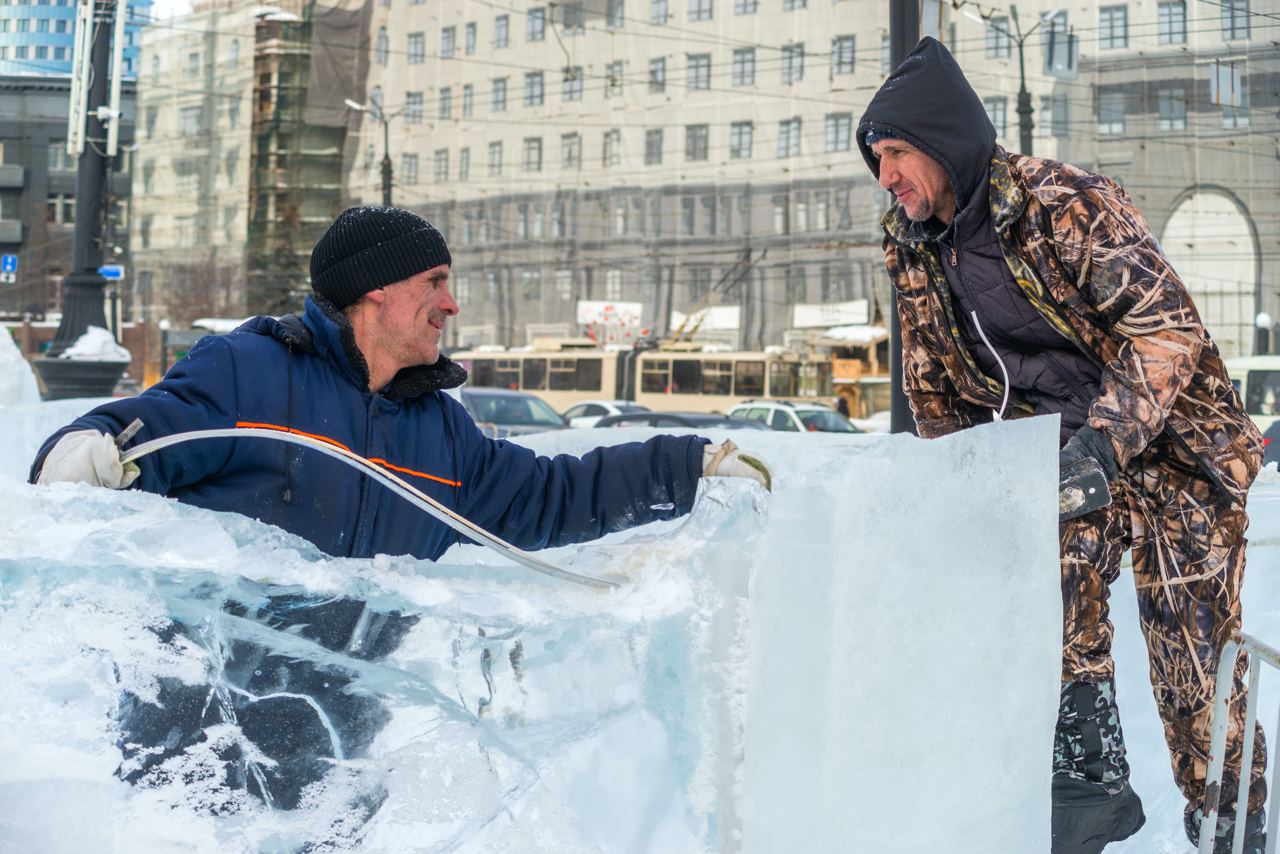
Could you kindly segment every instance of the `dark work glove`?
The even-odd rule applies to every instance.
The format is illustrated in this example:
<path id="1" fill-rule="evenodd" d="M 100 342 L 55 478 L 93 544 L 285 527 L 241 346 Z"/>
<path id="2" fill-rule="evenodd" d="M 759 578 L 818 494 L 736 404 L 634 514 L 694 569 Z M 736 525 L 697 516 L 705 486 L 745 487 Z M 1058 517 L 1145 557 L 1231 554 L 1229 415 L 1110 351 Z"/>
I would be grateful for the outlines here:
<path id="1" fill-rule="evenodd" d="M 1105 434 L 1085 424 L 1070 438 L 1060 452 L 1060 473 L 1070 464 L 1086 458 L 1092 458 L 1100 465 L 1109 482 L 1115 481 L 1119 474 L 1119 470 L 1113 446 Z"/>

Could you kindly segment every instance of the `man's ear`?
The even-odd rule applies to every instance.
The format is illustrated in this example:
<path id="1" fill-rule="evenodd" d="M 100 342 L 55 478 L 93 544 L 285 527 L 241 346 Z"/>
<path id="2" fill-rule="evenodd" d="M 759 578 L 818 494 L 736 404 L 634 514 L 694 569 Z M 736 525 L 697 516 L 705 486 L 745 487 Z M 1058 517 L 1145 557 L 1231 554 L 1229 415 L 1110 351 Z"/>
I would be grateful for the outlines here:
<path id="1" fill-rule="evenodd" d="M 386 293 L 384 288 L 378 288 L 365 293 L 362 298 L 367 300 L 376 305 L 381 305 L 386 299 Z"/>

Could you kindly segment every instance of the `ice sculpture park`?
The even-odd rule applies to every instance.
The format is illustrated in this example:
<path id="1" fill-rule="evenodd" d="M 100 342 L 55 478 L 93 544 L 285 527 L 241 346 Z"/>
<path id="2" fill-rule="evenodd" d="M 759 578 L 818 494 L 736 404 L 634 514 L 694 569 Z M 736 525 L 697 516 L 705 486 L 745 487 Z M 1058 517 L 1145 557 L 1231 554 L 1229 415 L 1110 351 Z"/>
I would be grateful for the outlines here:
<path id="1" fill-rule="evenodd" d="M 908 436 L 733 435 L 773 464 L 774 493 L 741 483 L 705 483 L 691 516 L 540 556 L 579 573 L 622 577 L 618 590 L 582 588 L 530 572 L 475 546 L 454 548 L 438 565 L 399 557 L 334 560 L 294 537 L 240 516 L 206 512 L 149 494 L 24 483 L 28 464 L 42 439 L 93 402 L 37 403 L 10 363 L 0 430 L 0 852 L 904 852 L 1048 852 L 1049 754 L 1056 711 L 1061 607 L 1056 562 L 1056 422 L 1043 418 L 995 425 L 929 443 Z M 1112 590 L 1120 702 L 1135 780 L 1150 819 L 1141 834 L 1107 852 L 1190 852 L 1147 677 L 1129 573 Z M 1280 487 L 1267 472 L 1250 497 L 1253 518 L 1245 599 L 1245 629 L 1274 644 L 1280 639 Z M 524 440 L 541 453 L 574 452 L 649 435 L 646 430 L 569 430 Z M 1273 726 L 1279 677 L 1264 676 L 1261 721 Z"/>

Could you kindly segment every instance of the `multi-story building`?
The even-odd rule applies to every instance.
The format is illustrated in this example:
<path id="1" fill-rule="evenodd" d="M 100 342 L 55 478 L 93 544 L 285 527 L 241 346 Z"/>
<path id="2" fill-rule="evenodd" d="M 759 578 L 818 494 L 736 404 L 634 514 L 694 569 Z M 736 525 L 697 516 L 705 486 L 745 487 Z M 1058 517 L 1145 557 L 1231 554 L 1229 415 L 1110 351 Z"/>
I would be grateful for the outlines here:
<path id="1" fill-rule="evenodd" d="M 0 6 L 0 75 L 44 74 L 69 76 L 71 69 L 76 11 L 75 0 L 20 0 Z M 127 5 L 126 34 L 122 57 L 122 67 L 125 78 L 136 77 L 139 33 L 150 17 L 153 0 L 131 0 Z"/>
<path id="2" fill-rule="evenodd" d="M 60 285 L 71 268 L 76 201 L 76 161 L 68 155 L 66 146 L 70 89 L 68 78 L 45 75 L 0 76 L 0 218 L 0 253 L 16 255 L 19 261 L 14 283 L 0 283 L 0 312 L 11 317 L 26 315 L 41 317 L 60 308 Z M 104 256 L 108 261 L 128 265 L 130 260 L 127 234 L 130 205 L 130 184 L 134 127 L 134 86 L 131 80 L 122 85 L 119 153 L 110 165 L 105 197 Z"/>
<path id="3" fill-rule="evenodd" d="M 314 242 L 339 209 L 339 171 L 347 118 L 344 110 L 316 102 L 308 82 L 312 41 L 312 6 L 297 3 L 267 8 L 241 0 L 213 0 L 197 3 L 191 15 L 153 25 L 143 32 L 136 213 L 133 221 L 138 311 L 143 317 L 180 326 L 200 317 L 286 311 L 295 308 L 306 288 L 307 259 Z"/>
<path id="4" fill-rule="evenodd" d="M 408 0 L 378 0 L 369 23 L 367 88 L 348 97 L 382 107 L 363 121 L 347 156 L 347 193 L 354 202 L 380 199 L 383 120 L 388 122 L 395 203 L 418 209 L 446 230 L 454 250 L 456 286 L 463 309 L 453 343 L 520 343 L 549 330 L 574 330 L 579 299 L 642 302 L 647 326 L 661 333 L 677 313 L 714 302 L 737 309 L 732 341 L 753 348 L 786 340 L 798 305 L 866 299 L 873 321 L 889 309 L 877 221 L 887 201 L 861 163 L 852 134 L 858 117 L 889 69 L 887 5 L 867 2 L 808 3 L 804 0 L 618 0 L 586 3 L 424 4 Z M 1183 270 L 1226 351 L 1247 350 L 1239 319 L 1264 308 L 1276 315 L 1280 298 L 1260 287 L 1276 259 L 1276 46 L 1256 36 L 1276 15 L 1277 0 L 1235 0 L 1198 10 L 1179 0 L 1007 6 L 929 1 L 922 4 L 924 29 L 951 46 L 988 110 L 1002 146 L 1020 149 L 1018 94 L 1025 66 L 1035 152 L 1113 174 L 1127 186 Z M 1179 253 L 1177 235 L 1189 230 L 1200 240 L 1235 215 L 1213 252 Z M 1215 268 L 1233 297 L 1215 295 L 1199 265 Z M 1221 273 L 1233 263 L 1248 276 Z"/>

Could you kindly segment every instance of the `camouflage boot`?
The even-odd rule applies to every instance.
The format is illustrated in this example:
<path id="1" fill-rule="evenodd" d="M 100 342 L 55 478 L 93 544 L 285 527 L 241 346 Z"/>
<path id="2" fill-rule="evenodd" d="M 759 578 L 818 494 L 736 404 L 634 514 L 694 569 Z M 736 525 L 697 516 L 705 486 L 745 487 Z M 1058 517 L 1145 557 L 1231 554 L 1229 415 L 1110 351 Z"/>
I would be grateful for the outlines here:
<path id="1" fill-rule="evenodd" d="M 1054 750 L 1052 798 L 1052 854 L 1099 854 L 1108 843 L 1128 838 L 1143 826 L 1145 819 L 1140 800 L 1129 784 L 1129 772 L 1112 681 L 1096 683 L 1078 682 L 1063 683 Z"/>
<path id="2" fill-rule="evenodd" d="M 1264 854 L 1266 841 L 1266 833 L 1265 810 L 1257 811 L 1246 816 L 1242 854 Z M 1217 823 L 1213 848 L 1214 854 L 1231 854 L 1235 831 L 1235 816 L 1220 813 L 1217 818 Z M 1185 815 L 1184 823 L 1187 836 L 1193 846 L 1198 846 L 1203 812 L 1202 808 L 1198 807 Z"/>

